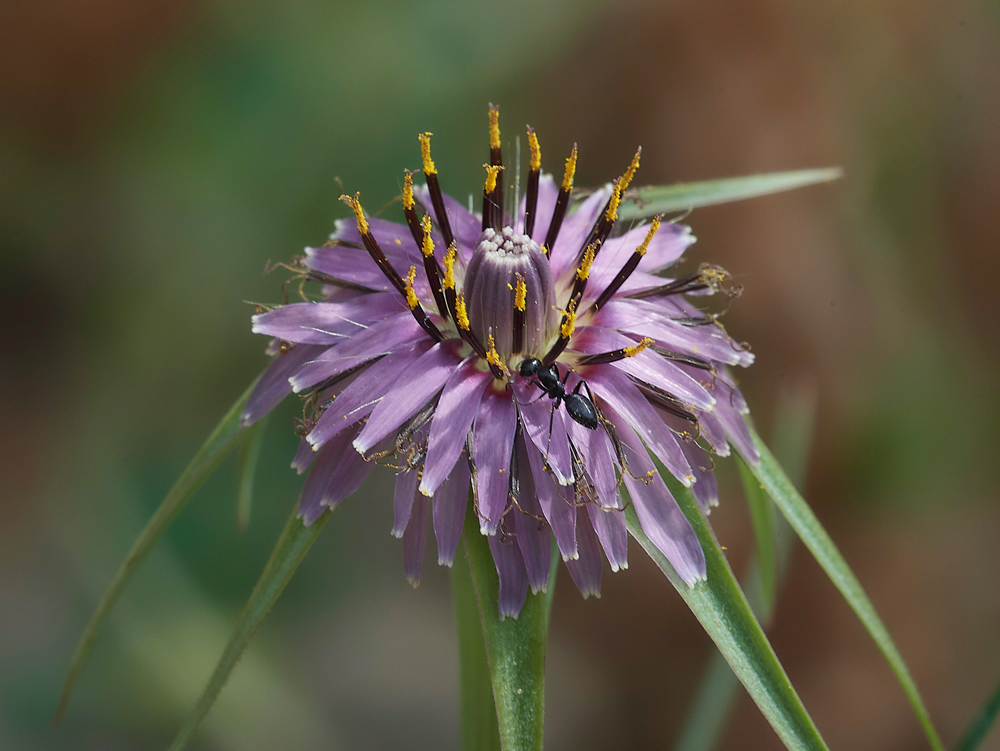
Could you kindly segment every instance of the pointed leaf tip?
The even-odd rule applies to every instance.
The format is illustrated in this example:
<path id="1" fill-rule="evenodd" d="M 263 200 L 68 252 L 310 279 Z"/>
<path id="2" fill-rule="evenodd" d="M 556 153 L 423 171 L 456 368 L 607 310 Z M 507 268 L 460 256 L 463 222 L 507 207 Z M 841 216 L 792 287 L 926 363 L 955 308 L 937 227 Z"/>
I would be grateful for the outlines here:
<path id="1" fill-rule="evenodd" d="M 758 197 L 812 185 L 831 182 L 843 176 L 843 170 L 837 167 L 788 171 L 703 181 L 637 188 L 629 190 L 619 212 L 619 218 L 624 222 L 650 217 L 662 213 L 688 210 Z"/>

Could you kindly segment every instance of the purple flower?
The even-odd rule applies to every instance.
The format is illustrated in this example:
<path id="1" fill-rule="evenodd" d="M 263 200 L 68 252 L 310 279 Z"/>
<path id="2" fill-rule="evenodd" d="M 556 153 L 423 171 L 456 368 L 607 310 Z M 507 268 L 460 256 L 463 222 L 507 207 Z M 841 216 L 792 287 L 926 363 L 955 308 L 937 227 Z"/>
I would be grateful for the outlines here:
<path id="1" fill-rule="evenodd" d="M 706 576 L 705 559 L 696 535 L 655 467 L 651 454 L 682 484 L 691 488 L 705 514 L 718 502 L 710 454 L 728 455 L 730 442 L 747 458 L 757 458 L 742 416 L 748 409 L 726 368 L 752 364 L 753 356 L 694 302 L 719 291 L 731 297 L 739 292 L 723 269 L 708 265 L 678 279 L 665 276 L 695 239 L 688 227 L 656 217 L 647 226 L 618 227 L 618 208 L 639 165 L 639 152 L 622 177 L 573 203 L 576 146 L 568 157 L 561 185 L 542 171 L 537 136 L 528 128 L 531 152 L 526 194 L 512 214 L 507 211 L 497 109 L 490 107 L 490 157 L 479 216 L 442 192 L 430 150 L 430 133 L 420 136 L 426 187 L 415 187 L 408 171 L 402 201 L 405 226 L 365 215 L 358 196 L 341 198 L 353 209 L 355 220 L 341 220 L 327 244 L 308 250 L 296 267 L 301 279 L 324 284 L 324 301 L 289 304 L 254 315 L 252 331 L 272 337 L 272 363 L 248 401 L 242 419 L 247 426 L 274 408 L 291 391 L 307 399 L 294 468 L 309 473 L 300 498 L 300 514 L 308 525 L 357 490 L 375 464 L 389 465 L 397 472 L 393 534 L 403 539 L 406 577 L 418 584 L 431 516 L 440 564 L 452 565 L 467 513 L 476 513 L 482 534 L 488 535 L 500 582 L 499 613 L 517 617 L 528 593 L 545 589 L 550 565 L 551 534 L 582 595 L 599 594 L 602 550 L 613 571 L 627 567 L 627 534 L 620 489 L 624 484 L 644 531 L 689 585 Z"/>

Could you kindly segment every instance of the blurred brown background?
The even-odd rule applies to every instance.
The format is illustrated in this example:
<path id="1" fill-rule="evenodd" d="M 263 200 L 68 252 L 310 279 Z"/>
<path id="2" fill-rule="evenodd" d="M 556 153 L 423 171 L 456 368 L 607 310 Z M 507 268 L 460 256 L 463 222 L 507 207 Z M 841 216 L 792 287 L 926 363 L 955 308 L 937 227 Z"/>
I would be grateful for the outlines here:
<path id="1" fill-rule="evenodd" d="M 232 468 L 228 464 L 206 485 L 140 571 L 103 634 L 62 728 L 48 724 L 73 644 L 132 540 L 214 423 L 264 363 L 261 340 L 250 333 L 246 300 L 279 301 L 279 280 L 261 269 L 323 239 L 342 210 L 335 175 L 379 206 L 398 192 L 402 168 L 419 166 L 417 131 L 435 131 L 435 157 L 446 189 L 460 196 L 475 188 L 486 149 L 486 103 L 499 103 L 506 137 L 528 122 L 538 130 L 549 170 L 574 140 L 580 143 L 579 185 L 601 183 L 620 171 L 637 144 L 644 146 L 641 184 L 840 164 L 847 176 L 837 184 L 694 212 L 689 220 L 700 240 L 688 257 L 726 265 L 747 289 L 726 320 L 731 333 L 754 344 L 758 364 L 741 375 L 755 418 L 766 436 L 781 394 L 814 387 L 819 409 L 806 495 L 867 589 L 907 660 L 947 745 L 952 745 L 1000 674 L 1000 399 L 1000 210 L 1000 4 L 984 0 L 799 3 L 792 0 L 471 4 L 452 0 L 352 4 L 215 0 L 16 0 L 0 5 L 0 315 L 5 353 L 0 360 L 0 749 L 139 749 L 165 747 L 196 698 L 296 496 L 290 402 L 270 423 L 250 530 L 236 533 Z M 417 592 L 403 579 L 401 545 L 390 537 L 389 477 L 381 475 L 336 513 L 198 736 L 199 749 L 457 747 L 457 666 L 447 573 L 430 564 Z M 629 571 L 605 578 L 602 599 L 583 602 L 562 572 L 550 641 L 547 734 L 549 748 L 671 749 L 712 646 L 665 580 L 633 544 Z M 927 743 L 892 673 L 834 588 L 800 546 L 771 631 L 776 651 L 832 749 L 923 749 Z M 739 572 L 753 544 L 734 471 L 721 469 L 724 497 L 711 522 Z M 777 749 L 781 744 L 744 693 L 721 748 Z M 1000 749 L 999 730 L 982 747 Z"/>

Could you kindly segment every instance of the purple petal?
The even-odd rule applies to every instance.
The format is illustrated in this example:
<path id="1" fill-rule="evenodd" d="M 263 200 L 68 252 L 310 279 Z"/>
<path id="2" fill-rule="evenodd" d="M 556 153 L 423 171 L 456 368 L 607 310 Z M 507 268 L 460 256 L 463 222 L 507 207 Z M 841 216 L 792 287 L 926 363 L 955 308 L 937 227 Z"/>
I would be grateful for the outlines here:
<path id="1" fill-rule="evenodd" d="M 525 441 L 525 449 L 528 456 L 528 463 L 533 476 L 533 482 L 542 512 L 551 527 L 562 556 L 567 561 L 576 558 L 578 554 L 576 538 L 576 508 L 572 494 L 568 499 L 562 495 L 563 489 L 558 486 L 554 478 L 544 470 L 543 456 L 530 441 Z M 572 488 L 568 488 L 567 492 L 572 493 Z"/>
<path id="2" fill-rule="evenodd" d="M 710 513 L 711 509 L 719 505 L 719 499 L 717 481 L 712 466 L 712 458 L 696 444 L 687 442 L 681 442 L 681 446 L 691 466 L 696 478 L 692 491 L 701 509 L 706 515 Z"/>
<path id="3" fill-rule="evenodd" d="M 292 468 L 297 470 L 297 473 L 301 475 L 309 467 L 316 455 L 312 445 L 306 440 L 302 439 L 291 464 Z"/>
<path id="4" fill-rule="evenodd" d="M 584 201 L 574 213 L 566 217 L 550 257 L 553 276 L 558 278 L 565 272 L 575 270 L 577 258 L 589 233 L 612 193 L 610 184 L 596 191 Z M 548 229 L 547 223 L 545 229 L 546 233 Z"/>
<path id="5" fill-rule="evenodd" d="M 400 312 L 400 301 L 389 293 L 373 293 L 342 303 L 298 303 L 286 305 L 264 313 L 252 316 L 252 333 L 269 335 L 297 343 L 334 345 L 340 343 L 363 330 L 367 325 Z"/>
<path id="6" fill-rule="evenodd" d="M 442 388 L 461 361 L 452 342 L 437 343 L 416 361 L 410 368 L 400 375 L 372 413 L 361 433 L 355 441 L 354 446 L 359 453 L 364 454 L 391 433 L 395 431 L 421 408 Z"/>
<path id="7" fill-rule="evenodd" d="M 577 525 L 579 558 L 567 562 L 567 567 L 576 585 L 585 599 L 591 595 L 600 598 L 601 560 L 600 547 L 594 530 L 589 522 L 585 521 Z"/>
<path id="8" fill-rule="evenodd" d="M 481 219 L 469 211 L 459 202 L 444 193 L 443 200 L 451 228 L 459 246 L 459 254 L 464 263 L 468 262 L 477 243 L 482 229 L 482 223 Z M 433 209 L 428 190 L 425 186 L 414 186 L 414 195 L 428 213 L 436 220 L 436 214 Z"/>
<path id="9" fill-rule="evenodd" d="M 313 429 L 306 437 L 313 446 L 321 446 L 333 437 L 365 417 L 374 410 L 379 401 L 398 379 L 401 374 L 411 367 L 434 344 L 430 338 L 424 338 L 384 357 L 371 365 L 340 393 L 322 415 Z"/>
<path id="10" fill-rule="evenodd" d="M 461 461 L 457 463 L 446 480 L 438 488 L 433 497 L 433 521 L 438 550 L 438 565 L 452 566 L 463 529 L 470 487 L 470 473 L 466 457 L 463 455 Z"/>
<path id="11" fill-rule="evenodd" d="M 574 445 L 581 456 L 587 473 L 594 485 L 597 495 L 597 501 L 604 508 L 623 508 L 618 488 L 618 478 L 616 472 L 617 461 L 611 441 L 605 429 L 601 427 L 596 430 L 589 430 L 572 421 L 568 422 Z"/>
<path id="12" fill-rule="evenodd" d="M 414 241 L 408 226 L 369 215 L 368 220 L 370 230 L 379 246 L 394 268 L 404 276 L 410 265 L 415 265 L 420 269 L 422 262 L 421 251 Z M 306 248 L 308 254 L 312 250 L 318 257 L 328 258 L 332 263 L 340 263 L 348 273 L 355 269 L 366 266 L 377 271 L 377 267 L 365 249 L 355 219 L 337 219 L 335 232 L 331 236 L 331 240 L 340 240 L 352 243 L 358 247 L 348 247 L 341 245 L 335 245 L 312 249 Z M 433 238 L 438 248 L 443 244 L 440 237 L 434 233 Z M 335 274 L 330 274 L 342 279 L 346 278 Z"/>
<path id="13" fill-rule="evenodd" d="M 646 383 L 666 391 L 686 403 L 707 411 L 712 411 L 716 400 L 701 383 L 680 367 L 671 363 L 651 350 L 647 349 L 634 356 L 614 362 L 612 366 Z M 607 352 L 635 345 L 636 341 L 613 330 L 594 327 L 589 327 L 573 340 L 572 350 L 592 354 Z"/>
<path id="14" fill-rule="evenodd" d="M 618 435 L 628 451 L 629 472 L 625 476 L 625 483 L 636 509 L 641 527 L 650 540 L 666 557 L 680 577 L 690 586 L 706 576 L 706 565 L 703 551 L 693 529 L 663 481 L 637 435 L 613 409 L 607 409 L 608 416 L 617 425 Z"/>
<path id="15" fill-rule="evenodd" d="M 304 364 L 289 380 L 296 394 L 354 367 L 391 352 L 403 344 L 410 343 L 426 337 L 425 333 L 410 313 L 406 312 L 376 323 L 341 344 L 330 347 Z"/>
<path id="16" fill-rule="evenodd" d="M 255 386 L 247 401 L 241 416 L 242 427 L 248 427 L 274 409 L 292 391 L 288 378 L 302 367 L 304 363 L 317 356 L 324 351 L 323 347 L 312 345 L 298 345 L 285 354 L 277 355 L 267 368 Z"/>
<path id="17" fill-rule="evenodd" d="M 416 469 L 398 473 L 396 482 L 394 496 L 394 522 L 392 530 L 392 535 L 398 538 L 402 537 L 407 528 L 414 502 L 419 473 Z"/>
<path id="18" fill-rule="evenodd" d="M 699 415 L 700 433 L 710 444 L 713 450 L 718 456 L 725 457 L 730 456 L 730 450 L 725 430 L 720 422 L 717 414 L 704 413 Z"/>
<path id="19" fill-rule="evenodd" d="M 615 277 L 645 238 L 649 226 L 638 226 L 618 237 L 607 240 L 603 245 L 592 266 L 586 299 L 590 297 L 596 298 Z M 674 264 L 684 252 L 696 239 L 690 232 L 690 228 L 680 224 L 664 223 L 650 243 L 637 268 L 638 272 L 653 272 Z M 659 284 L 665 283 L 660 279 Z"/>
<path id="20" fill-rule="evenodd" d="M 547 173 L 540 174 L 536 211 L 536 218 L 531 238 L 540 245 L 543 243 L 551 221 L 558 195 L 559 187 L 554 180 L 552 175 Z M 517 233 L 523 233 L 526 202 L 526 194 L 520 204 L 518 214 Z"/>
<path id="21" fill-rule="evenodd" d="M 749 366 L 754 360 L 752 353 L 743 350 L 720 329 L 714 325 L 696 326 L 686 326 L 671 320 L 664 312 L 662 306 L 648 300 L 636 300 L 613 298 L 593 318 L 592 325 L 615 329 L 641 337 L 648 336 L 658 344 L 670 350 L 733 365 Z"/>
<path id="22" fill-rule="evenodd" d="M 694 475 L 676 439 L 659 415 L 635 385 L 623 374 L 611 367 L 595 367 L 586 378 L 594 393 L 623 415 L 630 425 L 640 433 L 653 452 L 682 484 L 689 487 L 694 480 Z"/>
<path id="23" fill-rule="evenodd" d="M 353 430 L 342 434 L 327 444 L 319 451 L 302 489 L 299 504 L 299 515 L 307 525 L 315 521 L 325 511 L 324 496 L 327 488 L 336 471 L 344 459 L 357 454 L 350 447 L 351 441 L 357 431 Z"/>
<path id="24" fill-rule="evenodd" d="M 552 401 L 525 380 L 519 377 L 515 378 L 514 390 L 519 406 L 522 423 L 531 441 L 545 458 L 545 463 L 561 485 L 573 484 L 574 480 L 564 410 L 554 410 Z"/>
<path id="25" fill-rule="evenodd" d="M 490 535 L 488 539 L 498 574 L 499 582 L 498 607 L 501 620 L 509 616 L 517 618 L 526 600 L 528 586 L 528 582 L 523 558 L 516 541 L 509 539 L 503 542 L 498 535 Z"/>
<path id="26" fill-rule="evenodd" d="M 407 579 L 415 587 L 419 585 L 421 576 L 427 535 L 427 517 L 431 502 L 427 497 L 415 492 L 415 482 L 412 495 L 412 511 L 403 536 L 404 564 Z"/>
<path id="27" fill-rule="evenodd" d="M 536 495 L 523 435 L 518 435 L 515 446 L 517 460 L 519 492 L 517 498 L 518 507 L 511 514 L 514 518 L 518 544 L 524 559 L 529 584 L 533 593 L 546 590 L 548 581 L 551 558 L 551 537 Z"/>
<path id="28" fill-rule="evenodd" d="M 432 496 L 451 471 L 462 452 L 469 430 L 478 411 L 483 394 L 492 379 L 492 374 L 479 370 L 477 357 L 469 357 L 457 368 L 444 386 L 431 426 L 426 459 L 420 489 L 425 495 Z"/>
<path id="29" fill-rule="evenodd" d="M 510 480 L 511 458 L 517 419 L 516 408 L 509 395 L 489 390 L 485 395 L 480 405 L 474 428 L 473 448 L 481 532 L 491 536 L 495 535 L 507 503 Z"/>
<path id="30" fill-rule="evenodd" d="M 604 550 L 613 572 L 628 568 L 627 557 L 627 528 L 624 513 L 619 510 L 611 510 L 603 509 L 594 504 L 589 504 L 587 507 L 591 523 Z"/>

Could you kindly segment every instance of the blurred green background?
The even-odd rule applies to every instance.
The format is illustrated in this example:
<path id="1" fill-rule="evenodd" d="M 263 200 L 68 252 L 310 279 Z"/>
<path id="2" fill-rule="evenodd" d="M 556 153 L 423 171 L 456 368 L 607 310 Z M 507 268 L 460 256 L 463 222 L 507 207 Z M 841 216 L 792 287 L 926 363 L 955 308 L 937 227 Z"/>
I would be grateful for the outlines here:
<path id="1" fill-rule="evenodd" d="M 579 185 L 594 185 L 619 173 L 638 143 L 644 146 L 640 185 L 835 164 L 847 170 L 840 183 L 696 212 L 689 219 L 700 240 L 687 257 L 726 265 L 747 288 L 726 319 L 731 333 L 754 344 L 758 364 L 740 375 L 764 435 L 781 393 L 815 392 L 819 409 L 807 496 L 865 585 L 907 660 L 947 744 L 952 744 L 1000 673 L 1000 461 L 1000 209 L 1000 3 L 975 0 L 581 2 L 264 3 L 257 0 L 17 0 L 0 5 L 0 473 L 0 749 L 140 749 L 165 747 L 203 685 L 297 495 L 291 401 L 269 423 L 250 530 L 237 534 L 232 462 L 202 489 L 130 585 L 83 674 L 64 726 L 49 723 L 74 643 L 134 537 L 216 421 L 264 364 L 263 340 L 250 334 L 248 301 L 280 302 L 279 278 L 261 273 L 267 260 L 284 260 L 324 238 L 340 215 L 338 177 L 375 209 L 398 193 L 403 167 L 419 167 L 417 132 L 430 129 L 444 188 L 460 197 L 477 188 L 487 150 L 486 103 L 500 104 L 505 140 L 529 122 L 539 131 L 546 167 L 557 171 L 573 140 L 580 144 Z M 197 738 L 199 749 L 455 748 L 458 742 L 457 662 L 447 572 L 429 563 L 416 592 L 403 578 L 401 544 L 391 537 L 390 477 L 383 471 L 337 512 L 250 650 Z M 547 737 L 550 748 L 669 748 L 679 728 L 712 645 L 663 578 L 633 544 L 630 570 L 604 579 L 603 598 L 584 602 L 562 573 L 549 653 Z M 925 743 L 903 693 L 861 627 L 811 558 L 800 548 L 771 633 L 778 654 L 832 749 L 920 749 Z M 720 469 L 724 497 L 711 521 L 738 571 L 753 547 L 746 512 L 732 470 Z M 722 747 L 777 750 L 777 738 L 744 694 Z M 1000 749 L 997 731 L 983 748 Z"/>

